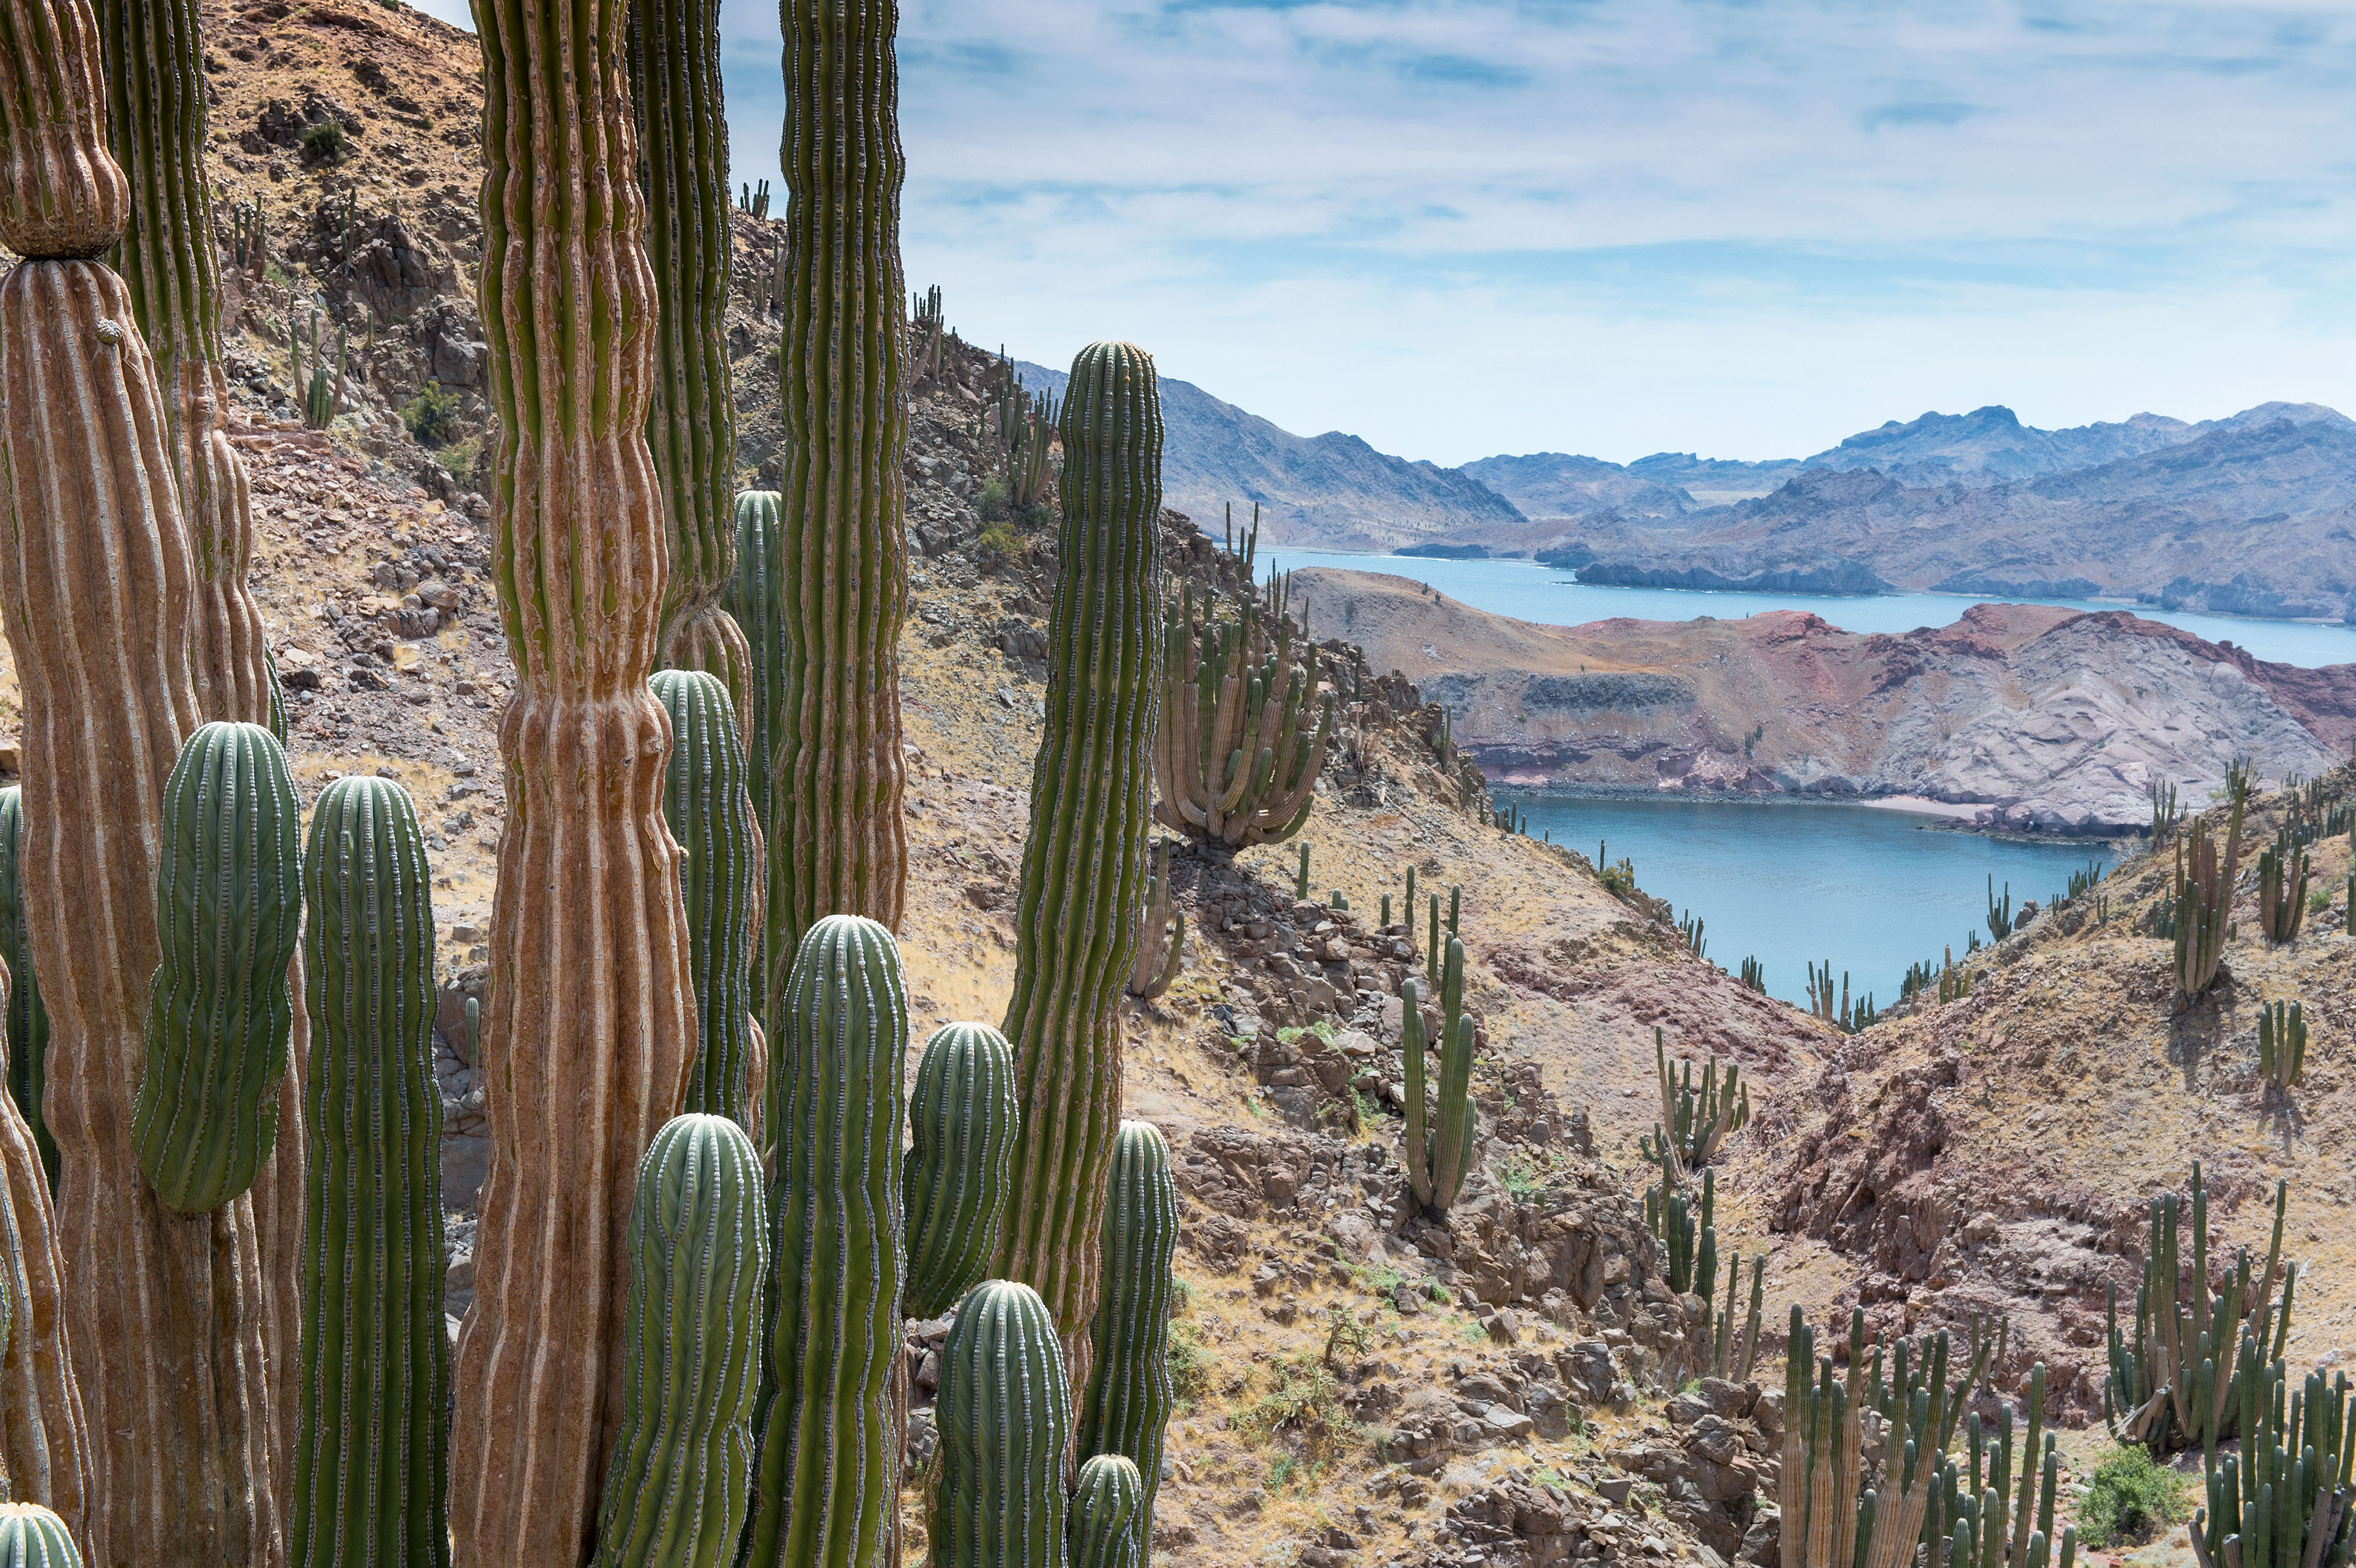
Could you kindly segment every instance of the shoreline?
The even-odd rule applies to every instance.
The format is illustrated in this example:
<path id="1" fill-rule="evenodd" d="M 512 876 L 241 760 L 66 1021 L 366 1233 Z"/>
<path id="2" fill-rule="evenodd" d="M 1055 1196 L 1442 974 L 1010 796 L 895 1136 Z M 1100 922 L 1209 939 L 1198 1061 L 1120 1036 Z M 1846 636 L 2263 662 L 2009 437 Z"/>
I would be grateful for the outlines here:
<path id="1" fill-rule="evenodd" d="M 1831 806 L 1860 807 L 1921 818 L 1920 831 L 1962 833 L 2000 842 L 2041 845 L 2141 843 L 2142 835 L 2134 825 L 2106 824 L 2086 832 L 2033 832 L 2018 828 L 1977 826 L 1974 821 L 1990 803 L 1960 804 L 1909 794 L 1866 796 L 1788 791 L 1755 792 L 1728 790 L 1662 789 L 1617 785 L 1563 783 L 1529 784 L 1489 779 L 1486 785 L 1494 796 L 1530 796 L 1617 802 L 1695 804 L 1800 809 Z"/>

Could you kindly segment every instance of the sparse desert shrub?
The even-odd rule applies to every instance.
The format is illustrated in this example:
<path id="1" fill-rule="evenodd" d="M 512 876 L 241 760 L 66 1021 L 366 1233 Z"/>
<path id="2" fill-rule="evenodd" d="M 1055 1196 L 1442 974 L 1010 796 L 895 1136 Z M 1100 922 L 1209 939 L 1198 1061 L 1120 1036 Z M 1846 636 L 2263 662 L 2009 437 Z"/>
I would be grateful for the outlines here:
<path id="1" fill-rule="evenodd" d="M 401 417 L 414 439 L 428 448 L 439 448 L 447 445 L 455 434 L 456 399 L 436 383 L 428 382 L 401 411 Z"/>
<path id="2" fill-rule="evenodd" d="M 981 550 L 995 560 L 1003 561 L 1011 559 L 1021 551 L 1021 540 L 1010 524 L 1002 518 L 987 522 L 978 538 Z"/>
<path id="3" fill-rule="evenodd" d="M 302 134 L 300 145 L 304 162 L 312 164 L 333 164 L 341 161 L 345 146 L 345 131 L 339 121 L 328 120 L 310 126 Z"/>

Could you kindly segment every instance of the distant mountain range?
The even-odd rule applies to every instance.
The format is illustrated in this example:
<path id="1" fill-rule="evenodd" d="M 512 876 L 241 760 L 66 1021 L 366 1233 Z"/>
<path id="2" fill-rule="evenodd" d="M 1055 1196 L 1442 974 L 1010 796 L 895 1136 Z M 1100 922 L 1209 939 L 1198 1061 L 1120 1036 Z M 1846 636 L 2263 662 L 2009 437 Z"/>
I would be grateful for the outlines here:
<path id="1" fill-rule="evenodd" d="M 1663 586 L 1861 593 L 1912 589 L 2000 596 L 2119 599 L 2242 614 L 2345 618 L 2356 606 L 2356 422 L 2319 403 L 2268 403 L 2223 419 L 2189 422 L 2152 413 L 2053 431 L 2026 425 L 2002 405 L 1886 424 L 1805 458 L 1743 462 L 1664 452 L 1624 465 L 1573 454 L 1495 455 L 1452 469 L 1389 456 L 1343 432 L 1302 438 L 1183 381 L 1163 380 L 1165 501 L 1215 532 L 1226 505 L 1261 508 L 1267 539 L 1313 548 L 1527 557 L 1578 569 L 1582 580 Z M 1022 362 L 1025 383 L 1062 393 L 1066 374 Z"/>

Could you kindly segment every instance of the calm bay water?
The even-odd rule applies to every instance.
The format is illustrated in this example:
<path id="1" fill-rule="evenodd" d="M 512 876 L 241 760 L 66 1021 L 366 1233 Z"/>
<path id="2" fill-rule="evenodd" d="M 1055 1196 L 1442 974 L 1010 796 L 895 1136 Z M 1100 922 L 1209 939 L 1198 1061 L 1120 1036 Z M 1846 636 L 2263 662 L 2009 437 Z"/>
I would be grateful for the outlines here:
<path id="1" fill-rule="evenodd" d="M 2106 845 L 2082 842 L 2040 844 L 1939 829 L 1919 815 L 1854 804 L 1598 799 L 1515 789 L 1498 795 L 1526 811 L 1531 836 L 1544 832 L 1592 858 L 1601 839 L 1610 860 L 1631 859 L 1641 889 L 1703 919 L 1708 958 L 1734 973 L 1746 955 L 1762 959 L 1770 993 L 1804 1005 L 1807 964 L 1829 961 L 1837 977 L 1846 969 L 1856 994 L 1872 992 L 1880 1005 L 1895 1001 L 1906 968 L 1953 945 L 1960 956 L 1970 930 L 1986 931 L 1987 877 L 2042 907 L 2092 855 L 2114 865 L 2117 855 Z"/>
<path id="2" fill-rule="evenodd" d="M 1503 560 L 1457 561 L 1263 547 L 1260 562 L 1280 570 L 1315 566 L 1383 573 L 1420 581 L 1475 608 L 1544 624 L 1568 626 L 1616 617 L 1674 621 L 1706 616 L 1732 619 L 1770 609 L 1805 609 L 1853 633 L 1896 633 L 1952 624 L 1971 606 L 1989 599 L 1956 595 L 1909 594 L 1851 597 L 1824 596 L 1704 592 L 1580 585 L 1568 571 Z M 2138 616 L 2177 626 L 2211 641 L 2230 641 L 2262 660 L 2311 668 L 2356 660 L 2356 627 L 2234 618 L 2085 601 L 2021 599 L 1997 602 L 2050 603 L 2083 610 L 2131 608 Z"/>

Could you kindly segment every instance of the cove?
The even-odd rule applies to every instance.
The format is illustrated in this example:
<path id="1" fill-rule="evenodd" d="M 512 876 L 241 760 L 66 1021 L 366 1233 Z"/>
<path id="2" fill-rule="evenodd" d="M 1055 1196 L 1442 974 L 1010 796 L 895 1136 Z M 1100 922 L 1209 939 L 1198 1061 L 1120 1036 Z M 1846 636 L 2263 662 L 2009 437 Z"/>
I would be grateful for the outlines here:
<path id="1" fill-rule="evenodd" d="M 1735 974 L 1747 955 L 1762 960 L 1769 993 L 1804 1006 L 1807 964 L 1830 961 L 1836 983 L 1846 969 L 1855 997 L 1871 991 L 1879 1007 L 1895 1003 L 1907 967 L 1953 946 L 1960 958 L 1971 930 L 1986 940 L 1987 878 L 2042 908 L 2092 856 L 2117 865 L 2118 850 L 2098 840 L 2043 844 L 1940 829 L 1933 819 L 1855 803 L 1606 798 L 1516 789 L 1497 791 L 1497 800 L 1527 811 L 1528 829 L 1592 857 L 1602 839 L 1610 861 L 1631 860 L 1640 889 L 1704 920 L 1707 958 Z"/>
<path id="2" fill-rule="evenodd" d="M 1263 569 L 1287 570 L 1310 565 L 1386 574 L 1419 581 L 1480 610 L 1547 625 L 1569 626 L 1618 617 L 1676 622 L 1704 616 L 1735 619 L 1767 609 L 1806 610 L 1849 632 L 1897 634 L 1953 624 L 1974 604 L 1987 602 L 2040 603 L 2083 610 L 2129 610 L 2141 617 L 2181 628 L 2212 642 L 2232 642 L 2261 660 L 2307 668 L 2356 661 L 2356 628 L 2333 624 L 2235 618 L 2094 601 L 2022 599 L 1918 593 L 1855 596 L 1694 591 L 1581 585 L 1570 572 L 1508 559 L 1459 561 L 1297 549 L 1266 544 L 1258 553 Z M 1313 632 L 1333 636 L 1343 629 L 1310 606 Z"/>

